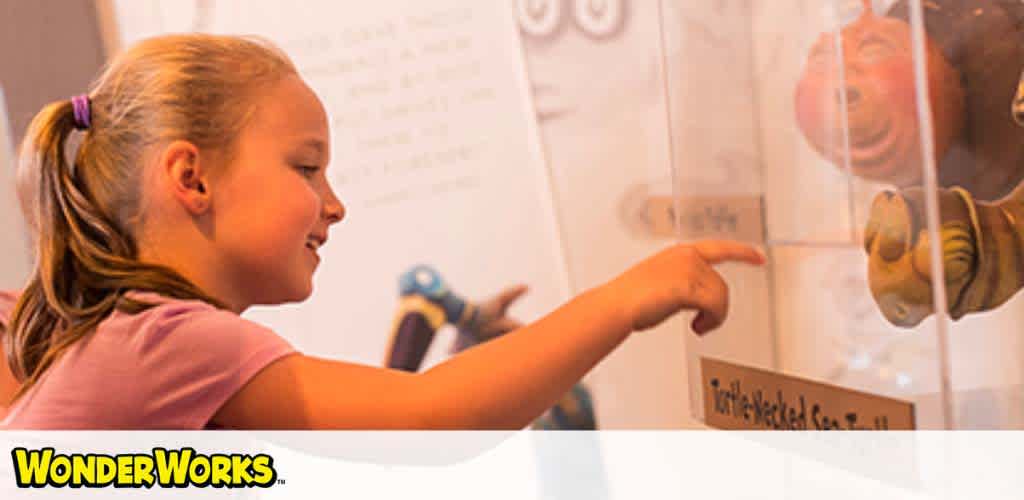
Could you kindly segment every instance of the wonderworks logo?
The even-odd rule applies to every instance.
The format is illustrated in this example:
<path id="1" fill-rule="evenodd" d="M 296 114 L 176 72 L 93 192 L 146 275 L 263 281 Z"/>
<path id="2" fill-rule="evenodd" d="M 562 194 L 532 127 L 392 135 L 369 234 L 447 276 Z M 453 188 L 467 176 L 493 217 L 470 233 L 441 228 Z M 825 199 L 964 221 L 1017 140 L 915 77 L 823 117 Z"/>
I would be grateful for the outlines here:
<path id="1" fill-rule="evenodd" d="M 58 454 L 53 447 L 34 450 L 16 448 L 11 451 L 17 483 L 20 488 L 82 488 L 100 488 L 112 486 L 118 488 L 151 488 L 155 485 L 166 488 L 206 487 L 231 488 L 269 487 L 278 483 L 272 457 L 265 454 L 250 455 L 238 454 L 198 454 L 191 446 L 175 450 L 154 447 L 150 453 L 106 455 L 102 454 Z"/>

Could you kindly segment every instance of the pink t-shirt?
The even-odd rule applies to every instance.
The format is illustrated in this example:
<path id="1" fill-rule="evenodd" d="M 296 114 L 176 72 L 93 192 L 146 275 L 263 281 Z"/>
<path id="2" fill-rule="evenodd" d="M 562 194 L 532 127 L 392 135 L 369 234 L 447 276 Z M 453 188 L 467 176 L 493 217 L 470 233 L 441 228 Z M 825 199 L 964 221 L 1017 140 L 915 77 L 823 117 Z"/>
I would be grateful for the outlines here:
<path id="1" fill-rule="evenodd" d="M 36 384 L 12 405 L 0 428 L 14 429 L 205 429 L 215 412 L 257 373 L 272 362 L 296 351 L 289 343 L 271 330 L 228 311 L 219 310 L 201 301 L 179 300 L 151 293 L 133 292 L 132 297 L 159 305 L 134 315 L 116 311 L 99 324 L 95 332 L 85 337 L 67 351 L 47 370 Z M 7 324 L 16 295 L 0 291 L 0 322 Z"/>

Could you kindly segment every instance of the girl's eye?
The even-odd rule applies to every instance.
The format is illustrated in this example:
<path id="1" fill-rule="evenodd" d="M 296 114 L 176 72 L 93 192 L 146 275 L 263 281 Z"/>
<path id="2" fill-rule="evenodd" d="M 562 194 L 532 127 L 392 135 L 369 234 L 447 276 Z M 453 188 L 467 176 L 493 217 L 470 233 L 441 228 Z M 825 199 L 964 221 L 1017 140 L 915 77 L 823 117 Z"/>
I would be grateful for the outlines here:
<path id="1" fill-rule="evenodd" d="M 302 174 L 306 177 L 312 177 L 316 175 L 319 171 L 320 167 L 316 166 L 306 165 L 299 165 L 298 168 Z"/>

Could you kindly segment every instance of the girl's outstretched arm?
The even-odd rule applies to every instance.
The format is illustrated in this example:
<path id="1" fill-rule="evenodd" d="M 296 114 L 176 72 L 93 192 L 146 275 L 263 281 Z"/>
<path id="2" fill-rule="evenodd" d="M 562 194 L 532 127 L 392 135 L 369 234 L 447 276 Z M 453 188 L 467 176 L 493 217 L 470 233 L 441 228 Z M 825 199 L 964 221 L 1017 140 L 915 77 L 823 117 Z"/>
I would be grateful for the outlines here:
<path id="1" fill-rule="evenodd" d="M 357 429 L 520 429 L 537 417 L 633 332 L 653 327 L 682 309 L 699 311 L 691 326 L 700 335 L 722 324 L 728 309 L 728 287 L 711 265 L 728 261 L 763 264 L 763 254 L 748 246 L 728 241 L 705 241 L 687 245 L 676 245 L 648 258 L 606 284 L 583 293 L 540 320 L 480 346 L 470 349 L 423 373 L 415 374 L 343 362 L 325 360 L 296 354 L 274 362 L 258 374 L 220 409 L 212 421 L 230 428 Z"/>

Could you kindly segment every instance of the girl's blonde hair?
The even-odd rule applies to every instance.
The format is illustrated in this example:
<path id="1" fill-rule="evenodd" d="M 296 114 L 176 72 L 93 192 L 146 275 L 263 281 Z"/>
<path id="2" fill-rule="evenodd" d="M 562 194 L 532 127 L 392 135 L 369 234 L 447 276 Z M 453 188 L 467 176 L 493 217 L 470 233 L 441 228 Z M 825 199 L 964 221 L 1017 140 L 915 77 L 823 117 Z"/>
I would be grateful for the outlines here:
<path id="1" fill-rule="evenodd" d="M 113 60 L 90 89 L 91 125 L 84 133 L 75 134 L 74 107 L 69 99 L 48 104 L 35 116 L 21 145 L 17 177 L 19 199 L 32 234 L 36 260 L 32 274 L 15 307 L 4 343 L 10 368 L 22 383 L 20 397 L 63 352 L 91 331 L 115 309 L 135 313 L 152 306 L 124 296 L 130 290 L 150 291 L 177 298 L 203 300 L 223 309 L 223 305 L 170 268 L 139 262 L 135 236 L 144 214 L 141 188 L 143 167 L 150 151 L 173 140 L 186 140 L 221 159 L 229 159 L 236 138 L 255 110 L 254 91 L 296 72 L 288 57 L 268 42 L 246 38 L 197 34 L 156 37 L 136 44 Z M 66 156 L 77 144 L 72 163 Z"/>

